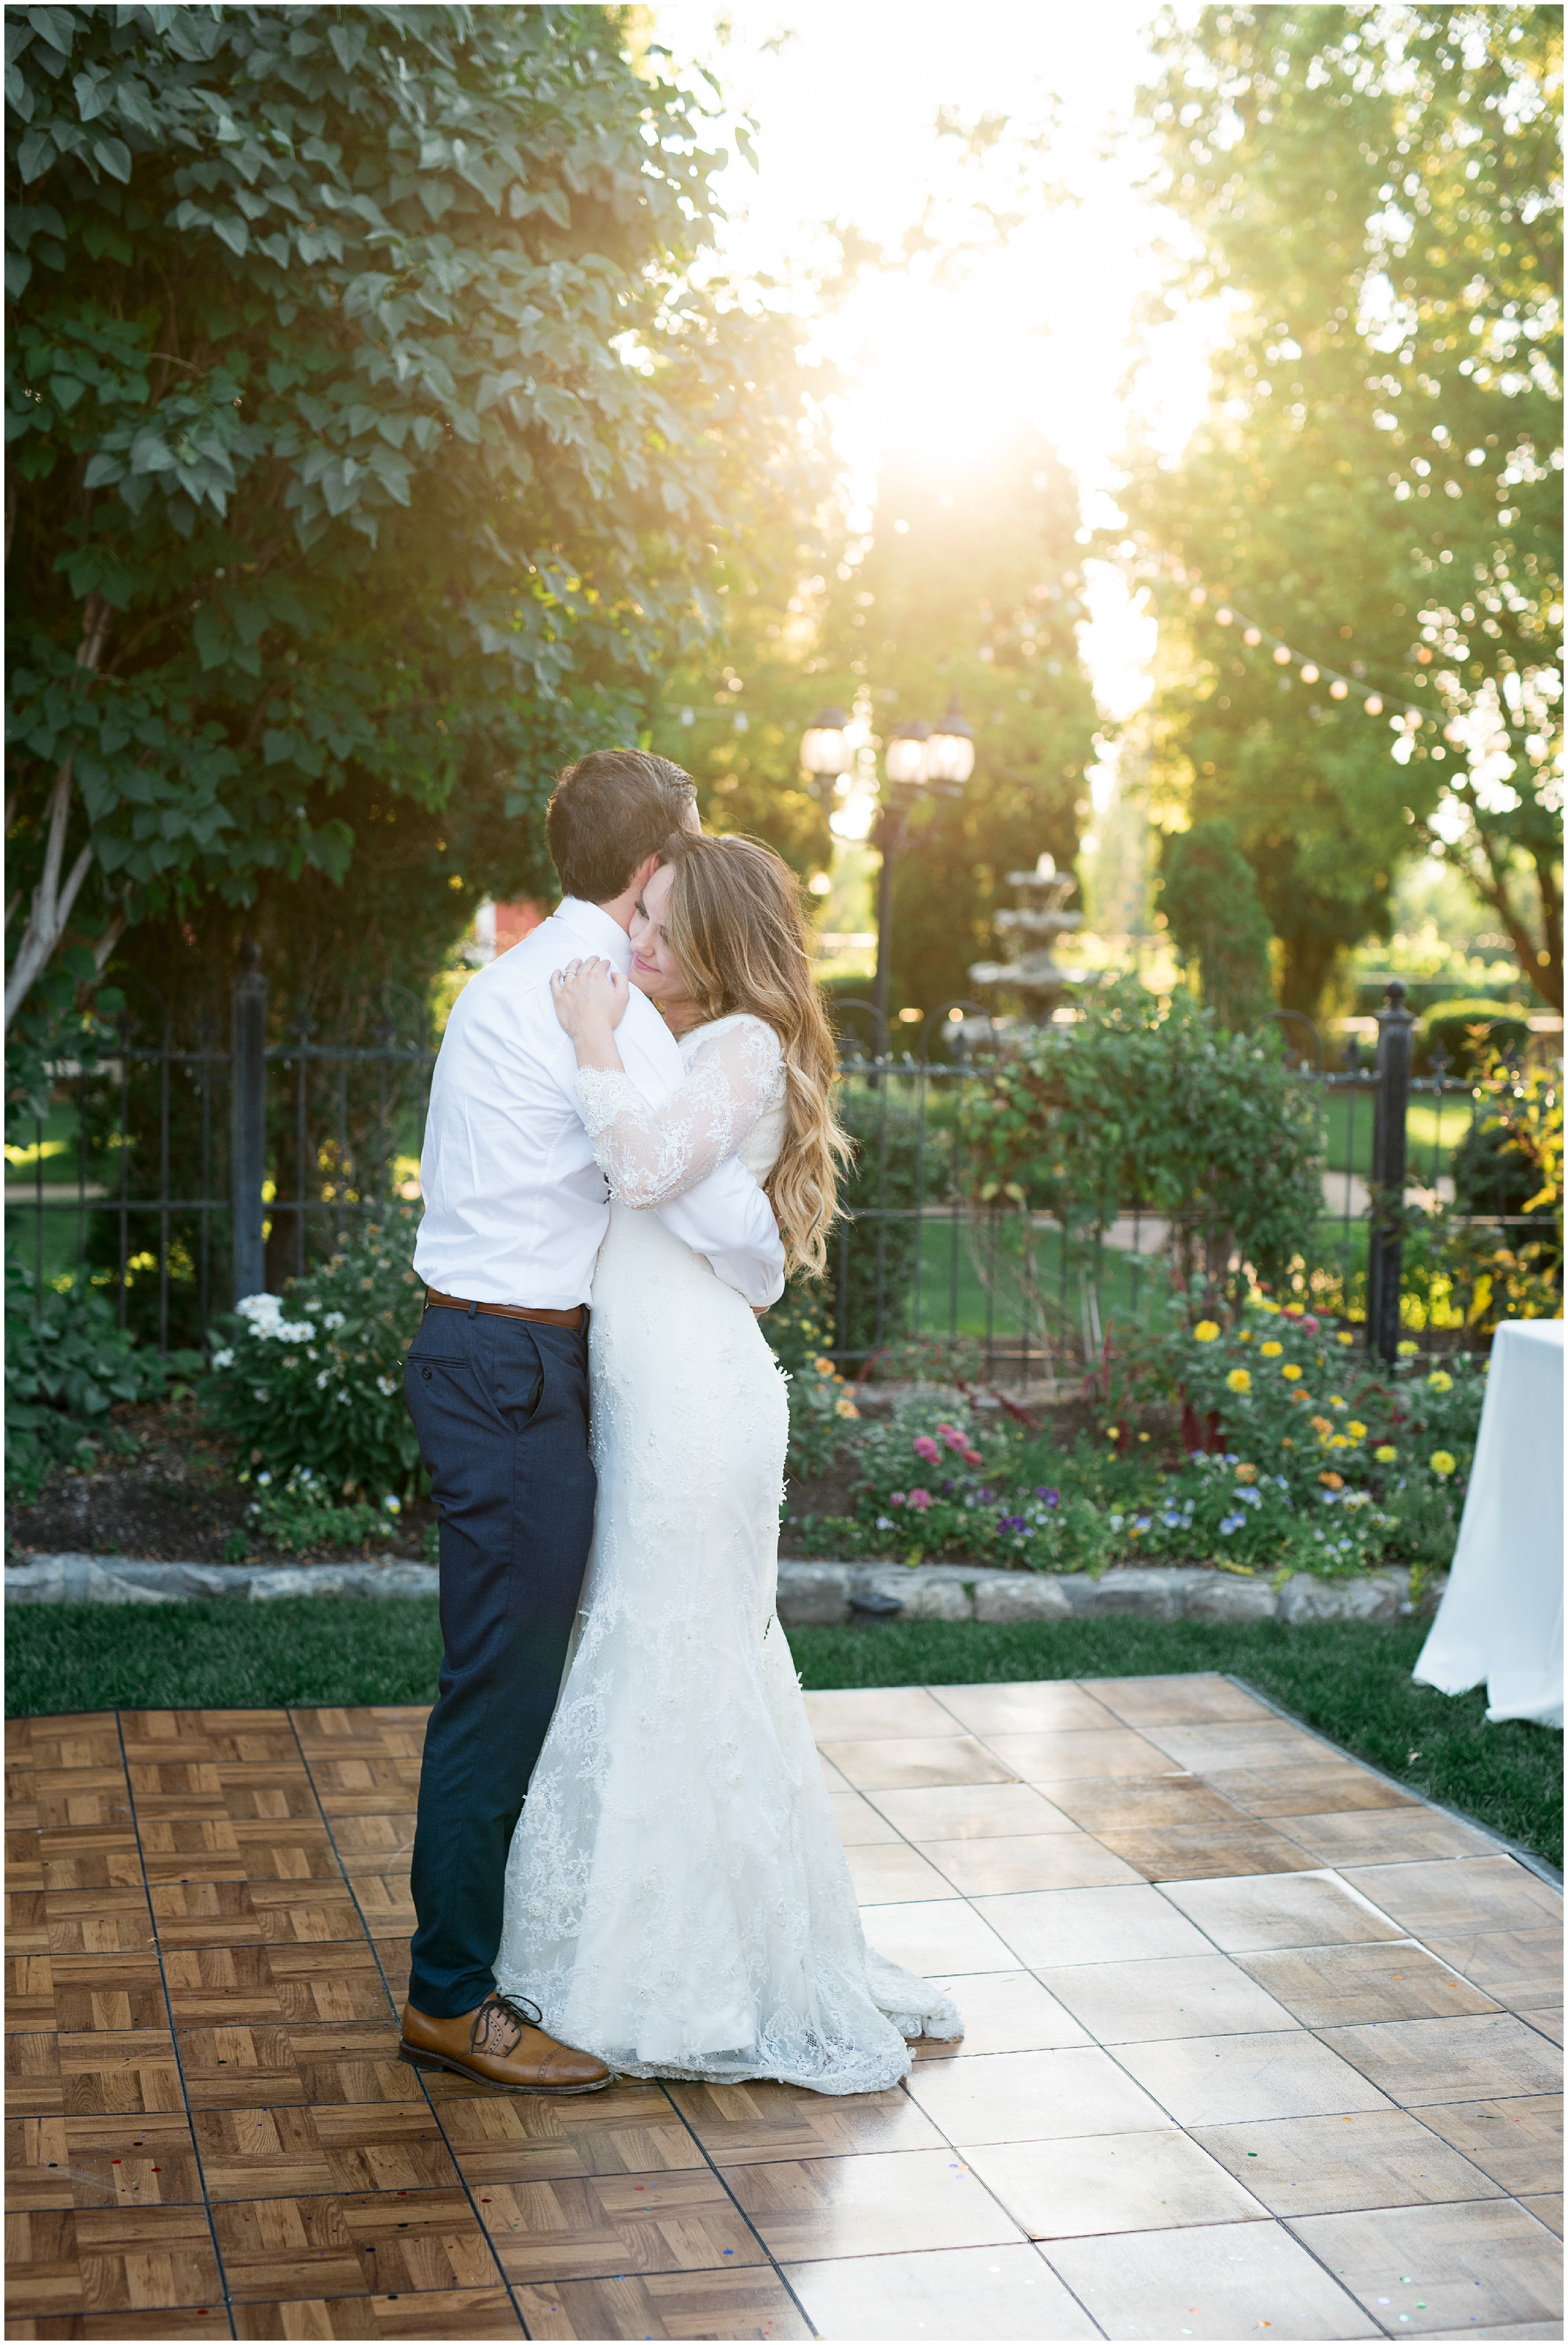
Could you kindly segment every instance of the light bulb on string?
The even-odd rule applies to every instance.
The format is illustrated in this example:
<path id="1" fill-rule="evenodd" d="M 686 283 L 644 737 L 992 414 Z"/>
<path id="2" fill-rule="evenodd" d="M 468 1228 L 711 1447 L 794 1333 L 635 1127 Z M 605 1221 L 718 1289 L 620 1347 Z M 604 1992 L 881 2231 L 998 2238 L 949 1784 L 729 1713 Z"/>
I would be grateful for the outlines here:
<path id="1" fill-rule="evenodd" d="M 1342 679 L 1337 678 L 1330 683 L 1330 696 L 1337 700 L 1342 700 L 1347 697 L 1349 689 L 1348 684 Z"/>
<path id="2" fill-rule="evenodd" d="M 1365 713 L 1371 716 L 1382 714 L 1383 703 L 1380 695 L 1373 694 L 1369 695 L 1364 704 Z"/>
<path id="3" fill-rule="evenodd" d="M 1287 646 L 1280 645 L 1276 647 L 1272 655 L 1276 665 L 1290 665 L 1291 654 Z"/>
<path id="4" fill-rule="evenodd" d="M 1260 631 L 1255 626 L 1249 626 L 1245 630 L 1243 639 L 1246 645 L 1255 647 L 1260 644 L 1261 640 Z"/>
<path id="5" fill-rule="evenodd" d="M 1302 664 L 1300 670 L 1301 681 L 1310 684 L 1319 681 L 1320 670 L 1316 665 L 1309 661 Z"/>
<path id="6" fill-rule="evenodd" d="M 1221 607 L 1216 611 L 1215 615 L 1217 624 L 1222 626 L 1228 626 L 1232 624 L 1234 615 L 1229 607 Z"/>

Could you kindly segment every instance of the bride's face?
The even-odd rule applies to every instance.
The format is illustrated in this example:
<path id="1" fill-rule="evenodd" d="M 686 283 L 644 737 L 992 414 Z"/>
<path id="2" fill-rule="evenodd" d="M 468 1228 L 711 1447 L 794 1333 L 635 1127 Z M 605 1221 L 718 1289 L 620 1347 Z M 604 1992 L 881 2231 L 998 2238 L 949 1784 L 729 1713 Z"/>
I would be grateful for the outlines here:
<path id="1" fill-rule="evenodd" d="M 665 937 L 663 919 L 673 884 L 673 868 L 663 865 L 653 872 L 633 910 L 629 933 L 632 949 L 631 982 L 666 1010 L 692 1000 L 686 979 Z"/>

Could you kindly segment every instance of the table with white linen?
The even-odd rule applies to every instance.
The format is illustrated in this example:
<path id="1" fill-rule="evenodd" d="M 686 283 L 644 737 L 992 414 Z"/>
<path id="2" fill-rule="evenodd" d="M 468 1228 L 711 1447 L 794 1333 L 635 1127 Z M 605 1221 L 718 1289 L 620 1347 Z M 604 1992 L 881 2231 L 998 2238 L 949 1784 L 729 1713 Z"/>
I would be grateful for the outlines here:
<path id="1" fill-rule="evenodd" d="M 1472 1477 L 1448 1588 L 1412 1676 L 1452 1695 L 1487 1681 L 1489 1721 L 1520 1719 L 1559 1728 L 1563 1723 L 1563 1322 L 1505 1322 L 1496 1331 Z"/>

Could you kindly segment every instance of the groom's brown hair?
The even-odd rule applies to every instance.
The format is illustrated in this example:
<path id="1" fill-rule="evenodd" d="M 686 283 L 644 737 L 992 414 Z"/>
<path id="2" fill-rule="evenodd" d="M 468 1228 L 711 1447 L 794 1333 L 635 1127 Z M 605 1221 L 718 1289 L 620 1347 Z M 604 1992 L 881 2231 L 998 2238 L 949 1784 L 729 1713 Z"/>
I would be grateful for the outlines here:
<path id="1" fill-rule="evenodd" d="M 564 895 L 598 904 L 610 902 L 624 893 L 640 864 L 659 852 L 671 834 L 688 827 L 696 798 L 693 778 L 672 761 L 636 749 L 592 751 L 561 772 L 547 811 L 547 842 Z"/>

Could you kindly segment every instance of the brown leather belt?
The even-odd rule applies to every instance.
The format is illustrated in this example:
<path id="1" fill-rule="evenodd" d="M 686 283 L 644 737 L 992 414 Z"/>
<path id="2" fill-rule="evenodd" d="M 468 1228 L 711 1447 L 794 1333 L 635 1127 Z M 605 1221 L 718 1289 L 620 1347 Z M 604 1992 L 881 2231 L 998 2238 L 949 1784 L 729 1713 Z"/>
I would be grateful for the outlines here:
<path id="1" fill-rule="evenodd" d="M 582 1305 L 567 1310 L 516 1306 L 481 1302 L 476 1304 L 427 1288 L 425 1299 L 427 1304 L 489 1315 L 497 1315 L 581 1331 L 585 1322 L 585 1311 Z"/>

